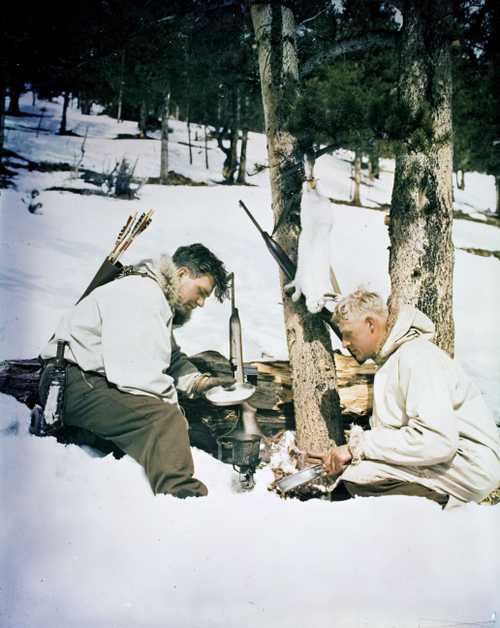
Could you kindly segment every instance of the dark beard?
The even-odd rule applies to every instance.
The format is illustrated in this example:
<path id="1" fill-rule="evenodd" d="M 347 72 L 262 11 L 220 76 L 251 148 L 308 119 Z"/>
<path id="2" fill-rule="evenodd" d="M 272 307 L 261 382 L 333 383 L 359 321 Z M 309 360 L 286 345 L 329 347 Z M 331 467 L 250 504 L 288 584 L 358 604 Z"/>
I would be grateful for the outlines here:
<path id="1" fill-rule="evenodd" d="M 192 315 L 192 310 L 178 304 L 176 305 L 174 310 L 173 327 L 177 328 L 181 327 L 187 323 L 190 319 Z"/>

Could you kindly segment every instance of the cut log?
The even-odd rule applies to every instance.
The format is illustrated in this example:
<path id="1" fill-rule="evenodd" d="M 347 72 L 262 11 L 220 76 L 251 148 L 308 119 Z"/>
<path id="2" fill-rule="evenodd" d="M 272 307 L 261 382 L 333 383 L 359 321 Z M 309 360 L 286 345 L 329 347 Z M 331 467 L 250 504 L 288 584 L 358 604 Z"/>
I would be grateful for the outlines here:
<path id="1" fill-rule="evenodd" d="M 353 357 L 344 355 L 339 352 L 335 352 L 334 359 L 336 369 L 338 389 L 342 415 L 351 417 L 368 417 L 371 413 L 373 405 L 373 381 L 377 366 L 373 363 L 367 363 L 360 365 Z"/>
<path id="2" fill-rule="evenodd" d="M 292 376 L 288 361 L 256 361 L 245 364 L 245 372 L 249 381 L 256 384 L 257 390 L 250 402 L 257 410 L 257 419 L 264 434 L 269 436 L 285 429 L 295 429 L 292 390 Z M 334 357 L 339 386 L 338 390 L 342 412 L 345 424 L 356 422 L 364 425 L 371 412 L 372 402 L 372 384 L 376 366 L 372 364 L 360 365 L 352 358 L 335 351 Z M 0 392 L 13 396 L 21 402 L 32 408 L 38 400 L 38 384 L 41 371 L 41 364 L 38 358 L 26 360 L 7 360 L 0 363 Z M 203 421 L 218 435 L 225 433 L 233 426 L 238 417 L 237 408 L 233 407 L 226 408 L 213 406 L 204 397 L 192 400 L 181 396 L 180 402 L 190 421 Z M 216 375 L 231 374 L 230 362 L 218 352 L 206 351 L 189 358 L 200 371 Z"/>
<path id="3" fill-rule="evenodd" d="M 289 363 L 285 361 L 256 361 L 245 364 L 245 371 L 248 379 L 257 383 L 257 390 L 250 402 L 257 410 L 257 419 L 264 433 L 269 436 L 283 429 L 296 429 L 293 411 L 292 376 Z M 346 426 L 353 422 L 366 425 L 372 409 L 373 399 L 373 380 L 376 369 L 374 364 L 360 364 L 351 356 L 345 356 L 339 352 L 335 352 L 334 357 L 337 374 L 341 413 Z M 235 420 L 237 416 L 233 409 L 232 416 L 212 407 L 204 400 L 180 400 L 188 414 L 193 413 L 219 431 L 227 421 Z M 220 353 L 207 351 L 189 358 L 200 370 L 214 374 L 227 374 L 231 372 L 229 362 Z"/>
<path id="4" fill-rule="evenodd" d="M 0 392 L 14 397 L 22 403 L 26 404 L 29 408 L 33 408 L 38 400 L 38 388 L 42 367 L 41 361 L 37 358 L 31 359 L 23 359 L 7 360 L 0 362 Z"/>

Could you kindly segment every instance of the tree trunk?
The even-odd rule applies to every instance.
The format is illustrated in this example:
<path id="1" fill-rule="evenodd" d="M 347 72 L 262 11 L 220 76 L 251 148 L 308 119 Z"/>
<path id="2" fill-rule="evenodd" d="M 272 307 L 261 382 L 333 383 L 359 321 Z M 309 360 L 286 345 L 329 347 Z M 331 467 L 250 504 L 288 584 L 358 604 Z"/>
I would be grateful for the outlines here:
<path id="1" fill-rule="evenodd" d="M 7 111 L 7 115 L 12 115 L 17 116 L 21 113 L 19 104 L 19 100 L 22 92 L 22 89 L 20 85 L 15 83 L 16 84 L 10 85 L 9 92 L 9 106 Z"/>
<path id="2" fill-rule="evenodd" d="M 241 185 L 246 185 L 246 168 L 247 154 L 248 132 L 246 128 L 242 130 L 242 136 L 241 145 L 237 183 Z"/>
<path id="3" fill-rule="evenodd" d="M 208 137 L 207 126 L 205 123 L 204 128 L 204 139 L 205 159 L 205 166 L 207 170 L 209 169 L 208 150 Z"/>
<path id="4" fill-rule="evenodd" d="M 84 94 L 79 97 L 79 106 L 82 114 L 85 115 L 90 115 L 91 113 L 92 105 L 92 101 Z"/>
<path id="5" fill-rule="evenodd" d="M 314 171 L 316 160 L 315 151 L 313 145 L 310 149 L 306 150 L 305 155 L 305 175 L 306 179 L 312 183 L 315 179 L 314 175 Z"/>
<path id="6" fill-rule="evenodd" d="M 6 92 L 5 83 L 1 74 L 0 75 L 0 164 L 3 159 L 3 155 L 5 136 L 5 100 Z"/>
<path id="7" fill-rule="evenodd" d="M 222 150 L 225 155 L 225 159 L 223 163 L 223 171 L 222 171 L 224 183 L 229 184 L 234 184 L 234 177 L 237 167 L 237 151 L 238 129 L 236 128 L 231 129 L 229 139 L 230 142 L 229 147 L 224 146 L 224 138 L 227 134 L 227 128 L 225 127 L 218 130 L 216 134 L 218 147 Z"/>
<path id="8" fill-rule="evenodd" d="M 189 161 L 190 165 L 192 165 L 193 161 L 192 153 L 191 138 L 191 129 L 190 112 L 190 108 L 188 103 L 187 116 L 187 123 L 188 139 Z"/>
<path id="9" fill-rule="evenodd" d="M 59 132 L 60 135 L 63 135 L 67 133 L 67 111 L 69 106 L 70 92 L 67 90 L 64 92 L 63 107 L 61 122 Z"/>
<path id="10" fill-rule="evenodd" d="M 170 109 L 170 98 L 171 94 L 170 90 L 170 86 L 168 86 L 165 92 L 161 118 L 161 152 L 160 175 L 160 184 L 164 185 L 168 185 L 169 155 L 169 131 L 168 124 Z"/>
<path id="11" fill-rule="evenodd" d="M 378 141 L 375 141 L 368 155 L 369 159 L 369 174 L 370 180 L 379 179 L 380 177 L 380 161 Z"/>
<path id="12" fill-rule="evenodd" d="M 120 71 L 120 78 L 118 95 L 117 104 L 117 122 L 120 123 L 122 122 L 123 95 L 125 82 L 125 49 L 123 49 L 121 54 Z"/>
<path id="13" fill-rule="evenodd" d="M 295 21 L 292 11 L 287 7 L 275 2 L 252 5 L 251 13 L 258 49 L 258 56 L 270 171 L 273 215 L 278 226 L 275 234 L 276 240 L 296 263 L 300 222 L 300 207 L 303 176 L 303 156 L 299 150 L 297 139 L 286 129 L 286 104 L 292 106 L 298 95 L 298 66 L 295 39 Z M 339 399 L 336 387 L 335 369 L 329 334 L 324 324 L 318 318 L 308 314 L 303 303 L 294 304 L 283 289 L 286 282 L 285 276 L 280 273 L 287 340 L 293 377 L 293 391 L 298 443 L 301 448 L 323 450 L 329 447 L 332 439 L 339 443 L 343 438 Z"/>
<path id="14" fill-rule="evenodd" d="M 354 186 L 352 202 L 355 205 L 361 205 L 361 199 L 360 192 L 362 175 L 361 170 L 361 158 L 362 156 L 360 151 L 356 149 L 354 160 L 354 171 L 353 178 Z"/>
<path id="15" fill-rule="evenodd" d="M 237 87 L 232 91 L 231 106 L 232 107 L 230 141 L 229 149 L 224 150 L 226 157 L 223 166 L 223 174 L 224 182 L 228 184 L 233 184 L 236 171 L 238 166 L 237 153 L 237 146 L 239 133 L 240 119 L 240 96 L 239 89 Z"/>
<path id="16" fill-rule="evenodd" d="M 496 192 L 496 214 L 499 219 L 500 217 L 500 176 L 496 176 L 495 178 Z"/>
<path id="17" fill-rule="evenodd" d="M 139 118 L 139 134 L 141 138 L 146 138 L 147 116 L 147 104 L 144 98 L 141 102 Z"/>
<path id="18" fill-rule="evenodd" d="M 225 160 L 223 171 L 223 176 L 226 183 L 233 184 L 234 182 L 234 176 L 237 169 L 237 156 L 238 128 L 234 127 L 231 131 L 230 142 L 230 146 L 226 161 Z"/>
<path id="19" fill-rule="evenodd" d="M 452 304 L 453 270 L 452 217 L 452 182 L 451 61 L 449 45 L 451 30 L 451 0 L 405 0 L 403 4 L 403 24 L 400 46 L 400 70 L 399 89 L 400 111 L 405 112 L 407 130 L 404 139 L 397 145 L 395 174 L 390 217 L 390 236 L 391 244 L 389 265 L 392 291 L 391 307 L 405 302 L 416 306 L 431 318 L 436 326 L 435 342 L 448 353 L 453 354 L 454 340 L 454 326 Z"/>

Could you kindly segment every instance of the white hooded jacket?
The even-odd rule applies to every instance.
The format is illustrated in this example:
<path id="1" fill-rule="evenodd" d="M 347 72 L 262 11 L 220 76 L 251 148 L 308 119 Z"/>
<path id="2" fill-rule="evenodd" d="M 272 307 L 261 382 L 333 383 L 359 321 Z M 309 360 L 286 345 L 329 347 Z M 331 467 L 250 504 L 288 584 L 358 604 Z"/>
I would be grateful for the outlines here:
<path id="1" fill-rule="evenodd" d="M 172 260 L 163 255 L 157 263 L 147 259 L 134 269 L 142 274 L 126 276 L 99 287 L 63 316 L 52 339 L 41 352 L 41 358 L 47 359 L 55 356 L 57 339 L 68 341 L 65 357 L 85 371 L 92 371 L 103 375 L 121 391 L 133 394 L 154 396 L 170 403 L 178 403 L 176 387 L 187 395 L 192 396 L 193 385 L 201 374 L 176 345 L 172 332 L 174 310 L 177 300 L 177 281 L 176 268 Z"/>
<path id="2" fill-rule="evenodd" d="M 396 321 L 376 359 L 379 368 L 375 376 L 373 412 L 370 422 L 371 429 L 363 432 L 360 427 L 353 430 L 349 442 L 355 461 L 343 474 L 342 479 L 363 484 L 382 482 L 386 473 L 392 479 L 417 482 L 440 493 L 451 495 L 462 501 L 480 501 L 500 483 L 500 441 L 499 432 L 478 388 L 465 374 L 459 365 L 433 343 L 434 325 L 422 312 L 410 306 L 403 306 Z M 379 465 L 367 464 L 376 460 Z"/>

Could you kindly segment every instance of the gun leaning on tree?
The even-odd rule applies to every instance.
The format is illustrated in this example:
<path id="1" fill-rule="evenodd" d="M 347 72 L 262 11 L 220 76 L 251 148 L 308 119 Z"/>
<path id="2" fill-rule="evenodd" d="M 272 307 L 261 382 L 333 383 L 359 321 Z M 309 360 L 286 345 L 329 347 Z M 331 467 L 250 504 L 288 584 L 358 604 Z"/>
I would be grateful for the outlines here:
<path id="1" fill-rule="evenodd" d="M 239 200 L 239 204 L 249 217 L 261 235 L 269 251 L 278 264 L 289 281 L 293 280 L 296 273 L 297 267 L 280 245 L 266 232 L 262 229 L 243 201 Z M 332 319 L 332 313 L 325 307 L 317 314 L 330 327 L 340 340 L 342 339 L 341 333 L 338 327 Z"/>
<path id="2" fill-rule="evenodd" d="M 63 414 L 64 392 L 66 381 L 66 362 L 64 357 L 67 341 L 58 340 L 57 345 L 56 356 L 51 365 L 51 374 L 46 401 L 43 408 L 36 404 L 31 412 L 30 432 L 38 436 L 47 436 L 55 433 L 63 424 Z M 151 222 L 154 210 L 152 209 L 137 216 L 137 211 L 129 217 L 127 221 L 118 234 L 113 250 L 107 256 L 84 292 L 78 300 L 77 304 L 87 296 L 96 288 L 106 284 L 115 279 L 125 272 L 125 267 L 118 261 L 120 256 L 127 250 L 135 238 L 147 228 Z"/>

